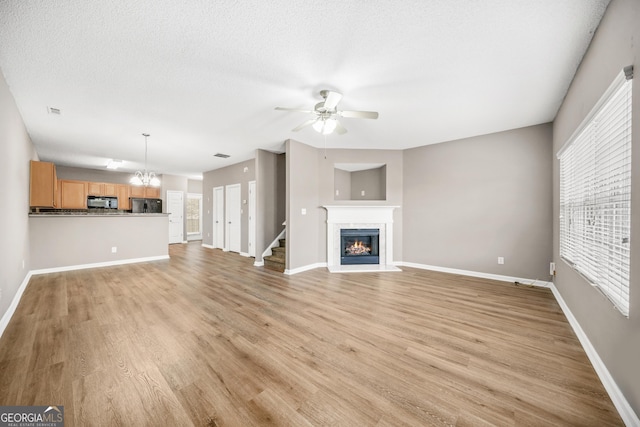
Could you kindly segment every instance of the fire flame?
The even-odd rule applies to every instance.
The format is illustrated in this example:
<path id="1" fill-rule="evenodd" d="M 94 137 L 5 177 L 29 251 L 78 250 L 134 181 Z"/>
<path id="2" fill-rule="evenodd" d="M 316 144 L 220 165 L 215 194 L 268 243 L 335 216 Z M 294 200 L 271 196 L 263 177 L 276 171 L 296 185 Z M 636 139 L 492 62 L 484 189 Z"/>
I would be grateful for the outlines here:
<path id="1" fill-rule="evenodd" d="M 367 246 L 361 241 L 356 240 L 352 245 L 346 247 L 345 249 L 345 253 L 349 255 L 366 255 L 370 254 L 371 250 L 372 249 L 368 246 Z"/>

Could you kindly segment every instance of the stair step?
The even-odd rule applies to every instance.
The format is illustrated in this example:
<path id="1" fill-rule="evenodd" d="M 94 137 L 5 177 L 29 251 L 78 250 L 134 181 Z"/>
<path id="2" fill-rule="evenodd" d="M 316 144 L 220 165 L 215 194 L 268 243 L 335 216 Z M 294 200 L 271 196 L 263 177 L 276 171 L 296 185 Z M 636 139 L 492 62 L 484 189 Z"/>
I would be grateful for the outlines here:
<path id="1" fill-rule="evenodd" d="M 286 239 L 279 239 L 279 243 L 280 247 L 286 247 Z"/>
<path id="2" fill-rule="evenodd" d="M 286 248 L 284 247 L 275 247 L 271 248 L 273 256 L 271 256 L 284 259 L 286 255 Z"/>
<path id="3" fill-rule="evenodd" d="M 284 272 L 285 268 L 285 262 L 284 258 L 282 258 L 271 256 L 267 256 L 265 257 L 264 258 L 264 266 L 265 268 L 280 272 Z"/>

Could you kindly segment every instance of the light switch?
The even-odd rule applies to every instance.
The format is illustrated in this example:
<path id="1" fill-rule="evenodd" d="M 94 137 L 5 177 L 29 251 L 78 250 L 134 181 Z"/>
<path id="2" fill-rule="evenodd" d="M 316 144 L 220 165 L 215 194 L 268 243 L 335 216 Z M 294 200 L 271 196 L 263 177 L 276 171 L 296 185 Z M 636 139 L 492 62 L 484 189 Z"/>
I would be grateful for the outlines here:
<path id="1" fill-rule="evenodd" d="M 301 211 L 301 215 L 306 215 L 307 211 L 306 212 L 306 208 L 302 208 Z"/>
<path id="2" fill-rule="evenodd" d="M 361 192 L 361 196 L 365 196 L 365 190 L 362 190 Z"/>

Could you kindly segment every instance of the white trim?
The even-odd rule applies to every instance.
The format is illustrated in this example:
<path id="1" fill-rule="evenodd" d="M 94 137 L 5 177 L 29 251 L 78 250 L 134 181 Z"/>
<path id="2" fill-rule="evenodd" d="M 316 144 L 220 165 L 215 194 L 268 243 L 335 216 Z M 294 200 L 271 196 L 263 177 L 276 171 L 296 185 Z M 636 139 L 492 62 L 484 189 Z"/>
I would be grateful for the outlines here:
<path id="1" fill-rule="evenodd" d="M 216 249 L 213 245 L 209 245 L 209 244 L 202 243 L 201 246 L 209 249 Z"/>
<path id="2" fill-rule="evenodd" d="M 401 269 L 393 265 L 367 264 L 354 264 L 352 265 L 344 265 L 328 266 L 327 269 L 332 273 L 355 273 L 378 272 L 401 272 Z"/>
<path id="3" fill-rule="evenodd" d="M 555 285 L 551 282 L 550 287 L 553 294 L 574 331 L 607 392 L 623 421 L 628 426 L 640 426 L 640 419 L 634 411 L 622 392 L 609 372 L 607 368 L 578 322 L 565 302 Z"/>
<path id="4" fill-rule="evenodd" d="M 78 265 L 67 266 L 33 270 L 29 273 L 33 275 L 46 274 L 51 273 L 85 269 L 96 268 L 128 264 L 161 260 L 165 260 L 170 258 L 169 255 L 157 256 L 140 258 L 136 258 L 113 261 Z"/>
<path id="5" fill-rule="evenodd" d="M 473 271 L 449 268 L 408 262 L 400 262 L 395 264 L 407 267 L 429 270 L 448 273 L 469 276 L 513 283 L 516 282 L 526 285 L 542 287 L 550 287 L 551 283 L 543 280 L 522 278 L 511 276 L 498 275 L 494 274 Z"/>
<path id="6" fill-rule="evenodd" d="M 29 282 L 32 275 L 32 273 L 30 270 L 26 275 L 18 289 L 10 305 L 0 320 L 0 338 L 4 332 L 16 310 L 22 296 Z"/>
<path id="7" fill-rule="evenodd" d="M 290 269 L 285 269 L 284 274 L 287 275 L 292 275 L 319 268 L 326 267 L 327 267 L 327 263 L 325 262 L 321 262 L 319 263 L 311 264 L 293 269 L 289 270 Z"/>
<path id="8" fill-rule="evenodd" d="M 249 257 L 251 256 L 247 253 L 243 252 L 239 252 L 239 255 L 245 257 Z"/>
<path id="9" fill-rule="evenodd" d="M 182 244 L 187 244 L 188 242 L 188 240 L 184 240 L 183 239 Z"/>
<path id="10" fill-rule="evenodd" d="M 253 265 L 256 267 L 263 267 L 264 265 L 264 261 L 255 261 Z"/>

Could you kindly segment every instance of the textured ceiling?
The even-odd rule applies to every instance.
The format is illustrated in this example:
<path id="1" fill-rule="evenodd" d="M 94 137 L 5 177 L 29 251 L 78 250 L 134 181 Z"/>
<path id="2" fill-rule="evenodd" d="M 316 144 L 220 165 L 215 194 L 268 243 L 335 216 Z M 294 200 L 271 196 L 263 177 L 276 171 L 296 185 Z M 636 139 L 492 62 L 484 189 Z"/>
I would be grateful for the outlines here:
<path id="1" fill-rule="evenodd" d="M 149 169 L 159 172 L 190 176 L 252 158 L 256 149 L 281 150 L 286 139 L 293 138 L 313 146 L 324 147 L 326 139 L 309 127 L 295 134 L 290 130 L 307 119 L 306 114 L 273 110 L 275 106 L 310 108 L 320 100 L 319 89 L 331 89 L 344 93 L 339 109 L 379 111 L 379 120 L 340 119 L 348 134 L 327 136 L 326 147 L 402 149 L 552 121 L 609 0 L 389 0 L 385 1 L 219 0 L 184 1 L 148 0 L 75 0 L 55 1 L 1 0 L 0 5 L 0 65 L 41 159 L 69 166 L 103 168 L 109 159 L 123 159 L 125 171 L 144 167 L 144 132 L 149 132 Z M 60 108 L 62 115 L 48 114 L 47 107 Z M 228 160 L 212 157 L 219 152 L 232 155 Z"/>

